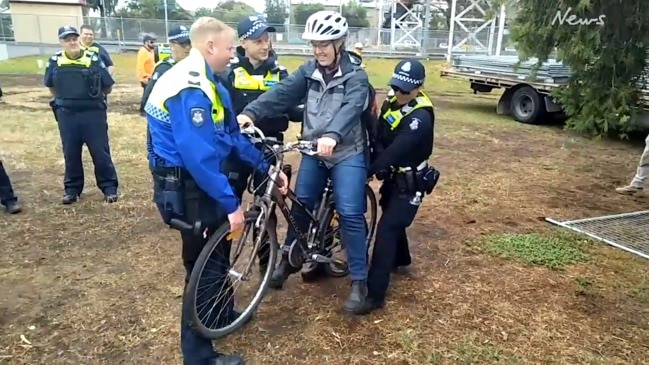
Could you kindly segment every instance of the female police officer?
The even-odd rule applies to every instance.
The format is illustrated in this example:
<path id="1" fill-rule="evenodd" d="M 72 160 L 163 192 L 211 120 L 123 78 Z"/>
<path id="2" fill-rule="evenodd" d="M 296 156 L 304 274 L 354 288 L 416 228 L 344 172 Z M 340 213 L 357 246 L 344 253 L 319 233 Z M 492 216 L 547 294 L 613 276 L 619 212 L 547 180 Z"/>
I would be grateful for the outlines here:
<path id="1" fill-rule="evenodd" d="M 382 106 L 376 139 L 376 152 L 368 172 L 369 177 L 375 174 L 379 180 L 384 180 L 380 190 L 381 198 L 382 215 L 378 223 L 371 264 L 368 279 L 368 295 L 362 306 L 355 313 L 366 314 L 375 309 L 383 307 L 391 273 L 395 267 L 410 265 L 410 259 L 406 231 L 415 218 L 423 194 L 432 192 L 439 175 L 437 171 L 428 165 L 428 159 L 432 153 L 434 128 L 434 114 L 432 101 L 422 92 L 425 76 L 425 68 L 417 59 L 402 61 L 396 66 L 390 84 L 392 91 Z"/>
<path id="2" fill-rule="evenodd" d="M 84 187 L 84 172 L 82 164 L 82 145 L 86 144 L 91 155 L 95 168 L 96 183 L 103 193 L 106 201 L 112 203 L 118 200 L 118 179 L 112 160 L 109 146 L 108 127 L 105 96 L 111 92 L 114 82 L 105 65 L 95 53 L 80 48 L 78 31 L 74 27 L 66 26 L 60 28 L 58 34 L 60 42 L 64 49 L 51 57 L 47 65 L 43 81 L 55 98 L 51 104 L 59 127 L 65 163 L 65 171 L 63 204 L 71 204 L 77 201 Z"/>

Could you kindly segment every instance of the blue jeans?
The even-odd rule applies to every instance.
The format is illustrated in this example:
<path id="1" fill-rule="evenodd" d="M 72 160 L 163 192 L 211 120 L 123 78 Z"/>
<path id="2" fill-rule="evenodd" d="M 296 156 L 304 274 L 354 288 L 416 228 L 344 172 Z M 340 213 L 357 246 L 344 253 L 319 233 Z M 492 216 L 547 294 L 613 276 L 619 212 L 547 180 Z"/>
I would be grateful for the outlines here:
<path id="1" fill-rule="evenodd" d="M 366 205 L 365 186 L 367 179 L 366 157 L 363 152 L 349 157 L 329 169 L 323 162 L 313 156 L 303 155 L 296 182 L 295 191 L 297 198 L 308 210 L 313 210 L 321 198 L 328 176 L 331 180 L 333 187 L 333 197 L 339 217 L 341 228 L 341 237 L 346 249 L 351 280 L 366 280 L 368 272 L 366 241 L 366 223 L 365 219 Z M 299 228 L 303 233 L 308 229 L 309 217 L 297 207 L 291 211 Z M 289 227 L 284 247 L 287 248 L 296 237 L 295 231 Z"/>

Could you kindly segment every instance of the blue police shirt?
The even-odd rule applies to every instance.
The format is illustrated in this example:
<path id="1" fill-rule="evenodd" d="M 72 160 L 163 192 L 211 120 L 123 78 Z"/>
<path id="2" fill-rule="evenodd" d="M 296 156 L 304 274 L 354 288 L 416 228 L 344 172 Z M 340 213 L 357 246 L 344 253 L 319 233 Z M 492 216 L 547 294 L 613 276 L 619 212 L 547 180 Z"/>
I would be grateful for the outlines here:
<path id="1" fill-rule="evenodd" d="M 102 60 L 98 57 L 92 60 L 90 67 L 99 71 L 101 82 L 101 89 L 105 90 L 115 84 L 115 81 L 109 73 L 106 66 Z M 56 58 L 63 55 L 63 51 L 58 51 L 54 57 L 50 57 L 46 66 L 44 77 L 44 85 L 49 88 L 54 87 L 54 83 L 53 78 L 55 72 L 58 67 L 57 63 Z"/>
<path id="2" fill-rule="evenodd" d="M 97 47 L 99 51 L 98 55 L 100 59 L 104 62 L 107 68 L 108 67 L 114 66 L 114 64 L 107 50 L 102 46 L 96 43 L 92 43 L 91 47 Z"/>
<path id="3" fill-rule="evenodd" d="M 262 154 L 247 138 L 242 135 L 232 108 L 232 101 L 225 87 L 216 81 L 213 74 L 207 77 L 216 84 L 217 92 L 226 111 L 222 129 L 215 128 L 215 124 L 212 118 L 212 103 L 201 89 L 191 87 L 185 89 L 165 102 L 171 123 L 165 125 L 148 116 L 149 128 L 151 133 L 154 155 L 148 159 L 155 164 L 155 156 L 166 161 L 165 167 L 182 167 L 189 171 L 198 186 L 223 207 L 227 214 L 234 213 L 240 204 L 229 183 L 227 176 L 221 172 L 221 164 L 232 153 L 236 153 L 244 162 L 263 171 L 268 171 L 269 165 Z"/>

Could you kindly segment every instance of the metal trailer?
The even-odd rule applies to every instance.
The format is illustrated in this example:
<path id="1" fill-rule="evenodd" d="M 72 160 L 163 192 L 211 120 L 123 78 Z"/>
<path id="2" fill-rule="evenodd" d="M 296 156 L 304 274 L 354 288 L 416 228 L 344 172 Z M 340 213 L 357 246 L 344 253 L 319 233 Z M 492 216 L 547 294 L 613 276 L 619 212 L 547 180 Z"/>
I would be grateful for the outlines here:
<path id="1" fill-rule="evenodd" d="M 497 114 L 504 115 L 511 115 L 516 121 L 527 124 L 542 124 L 551 114 L 563 114 L 562 108 L 555 100 L 551 94 L 552 90 L 564 86 L 566 83 L 551 83 L 527 80 L 525 76 L 516 76 L 493 74 L 488 74 L 478 71 L 460 71 L 453 68 L 441 71 L 441 77 L 466 80 L 470 80 L 470 86 L 474 93 L 489 93 L 494 89 L 505 89 L 498 102 Z M 649 90 L 642 90 L 641 99 L 642 106 L 645 110 L 638 122 L 642 129 L 649 129 Z"/>
<path id="2" fill-rule="evenodd" d="M 562 107 L 557 104 L 552 96 L 551 91 L 565 84 L 558 83 L 550 83 L 527 80 L 524 76 L 517 77 L 513 76 L 492 74 L 485 74 L 478 71 L 460 71 L 453 69 L 441 70 L 441 77 L 469 80 L 470 86 L 474 93 L 489 93 L 494 89 L 505 89 L 498 102 L 497 114 L 506 115 L 512 115 L 514 119 L 522 123 L 531 124 L 541 124 L 548 114 L 557 113 L 562 113 Z"/>

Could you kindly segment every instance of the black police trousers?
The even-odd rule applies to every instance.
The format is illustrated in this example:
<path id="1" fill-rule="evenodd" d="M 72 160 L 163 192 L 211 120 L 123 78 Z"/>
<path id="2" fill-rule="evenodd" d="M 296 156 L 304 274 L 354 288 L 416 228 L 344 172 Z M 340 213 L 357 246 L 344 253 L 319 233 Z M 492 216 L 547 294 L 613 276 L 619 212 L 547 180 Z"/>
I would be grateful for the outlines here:
<path id="1" fill-rule="evenodd" d="M 17 201 L 17 197 L 15 196 L 9 176 L 8 176 L 1 160 L 0 161 L 0 203 L 5 206 L 13 203 Z"/>
<path id="2" fill-rule="evenodd" d="M 57 108 L 55 112 L 61 139 L 65 165 L 64 189 L 66 194 L 73 195 L 80 195 L 84 187 L 84 173 L 82 161 L 82 149 L 84 144 L 87 146 L 93 162 L 97 187 L 105 194 L 116 194 L 118 187 L 118 177 L 112 159 L 109 144 L 107 115 L 106 110 L 98 110 L 76 111 L 64 108 Z"/>
<path id="3" fill-rule="evenodd" d="M 196 184 L 189 174 L 180 172 L 183 185 L 181 190 L 184 215 L 178 218 L 190 224 L 200 221 L 202 225 L 203 235 L 197 236 L 190 232 L 181 232 L 183 266 L 186 272 L 185 283 L 186 287 L 199 255 L 212 234 L 223 224 L 228 221 L 226 212 Z M 196 305 L 202 307 L 206 306 L 213 307 L 211 318 L 201 319 L 205 323 L 218 323 L 221 328 L 236 318 L 237 314 L 233 309 L 234 303 L 232 287 L 228 275 L 228 271 L 230 267 L 230 242 L 225 241 L 218 244 L 208 260 L 203 270 L 203 274 L 197 286 L 198 290 Z M 190 312 L 195 309 L 182 307 L 181 320 L 181 347 L 185 365 L 206 365 L 217 355 L 211 340 L 203 337 L 191 328 L 191 319 Z M 154 195 L 164 189 L 162 181 L 167 174 L 172 173 L 174 169 L 162 168 L 151 168 L 154 179 Z M 156 203 L 158 210 L 162 213 L 163 205 Z M 185 290 L 184 295 L 188 295 Z"/>
<path id="4" fill-rule="evenodd" d="M 379 191 L 381 195 L 379 203 L 382 209 L 382 214 L 377 226 L 371 264 L 368 276 L 368 292 L 371 298 L 377 301 L 385 300 L 392 270 L 397 267 L 411 265 L 411 258 L 408 245 L 406 230 L 412 223 L 417 213 L 419 206 L 409 204 L 415 193 L 404 191 L 400 191 L 394 180 L 390 179 L 383 182 Z"/>

